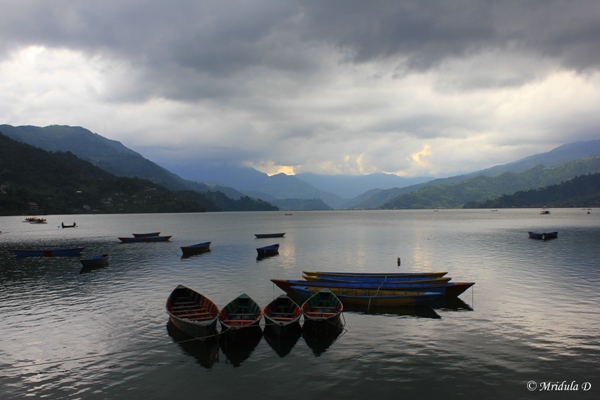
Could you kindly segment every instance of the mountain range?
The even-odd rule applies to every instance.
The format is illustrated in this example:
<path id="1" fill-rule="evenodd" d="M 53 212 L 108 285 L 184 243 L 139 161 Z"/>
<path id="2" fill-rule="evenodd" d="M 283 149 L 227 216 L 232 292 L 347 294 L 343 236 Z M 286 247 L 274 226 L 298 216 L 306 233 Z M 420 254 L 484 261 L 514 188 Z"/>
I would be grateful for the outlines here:
<path id="1" fill-rule="evenodd" d="M 546 153 L 538 154 L 507 164 L 463 175 L 441 179 L 430 177 L 406 178 L 391 174 L 374 174 L 362 176 L 304 174 L 292 175 L 279 174 L 271 176 L 251 168 L 227 166 L 208 166 L 203 164 L 160 166 L 118 142 L 103 137 L 84 128 L 55 125 L 45 127 L 0 125 L 0 132 L 16 140 L 50 151 L 68 151 L 117 176 L 144 178 L 174 191 L 190 191 L 203 194 L 224 210 L 233 209 L 242 210 L 246 207 L 232 203 L 254 199 L 270 203 L 283 210 L 357 208 L 424 208 L 458 207 L 483 201 L 514 192 L 554 184 L 581 174 L 597 172 L 593 163 L 588 163 L 586 167 L 566 166 L 553 178 L 542 180 L 531 177 L 553 175 L 552 170 L 555 166 L 588 158 L 600 154 L 600 140 L 566 144 Z M 506 182 L 522 182 L 513 188 Z M 229 205 L 222 207 L 219 202 Z"/>

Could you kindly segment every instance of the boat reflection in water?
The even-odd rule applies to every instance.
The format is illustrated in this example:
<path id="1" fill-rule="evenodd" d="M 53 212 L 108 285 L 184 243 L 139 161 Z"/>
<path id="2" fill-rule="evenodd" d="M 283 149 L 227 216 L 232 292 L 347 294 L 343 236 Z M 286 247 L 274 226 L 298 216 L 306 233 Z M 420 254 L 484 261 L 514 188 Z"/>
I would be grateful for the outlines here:
<path id="1" fill-rule="evenodd" d="M 195 358 L 198 363 L 207 369 L 211 369 L 213 365 L 219 361 L 219 340 L 217 335 L 204 338 L 195 338 L 187 334 L 180 330 L 169 320 L 167 324 L 167 331 L 175 343 L 179 345 L 185 353 Z"/>
<path id="2" fill-rule="evenodd" d="M 291 325 L 282 335 L 277 331 L 277 327 L 266 325 L 263 334 L 265 339 L 270 346 L 280 357 L 284 357 L 289 354 L 296 344 L 302 333 L 302 329 L 300 323 L 298 322 Z"/>
<path id="3" fill-rule="evenodd" d="M 239 367 L 246 359 L 248 359 L 260 341 L 263 335 L 262 330 L 259 326 L 247 326 L 249 327 L 240 328 L 235 335 L 230 335 L 226 332 L 219 335 L 219 341 L 221 349 L 226 357 L 226 361 L 230 363 L 235 367 Z M 243 330 L 244 335 L 240 335 L 240 330 Z"/>
<path id="4" fill-rule="evenodd" d="M 316 322 L 308 320 L 305 320 L 302 329 L 302 336 L 308 346 L 313 352 L 314 356 L 319 356 L 327 350 L 337 339 L 344 330 L 344 325 L 341 320 L 329 323 L 330 322 Z"/>
<path id="5" fill-rule="evenodd" d="M 385 306 L 371 306 L 349 305 L 345 305 L 345 311 L 369 314 L 411 316 L 421 318 L 425 318 L 440 319 L 441 317 L 432 307 L 427 305 L 413 306 L 397 306 L 393 307 Z"/>
<path id="6" fill-rule="evenodd" d="M 462 300 L 458 298 L 442 298 L 435 301 L 432 305 L 433 308 L 438 309 L 444 311 L 473 311 L 473 307 L 468 304 Z"/>

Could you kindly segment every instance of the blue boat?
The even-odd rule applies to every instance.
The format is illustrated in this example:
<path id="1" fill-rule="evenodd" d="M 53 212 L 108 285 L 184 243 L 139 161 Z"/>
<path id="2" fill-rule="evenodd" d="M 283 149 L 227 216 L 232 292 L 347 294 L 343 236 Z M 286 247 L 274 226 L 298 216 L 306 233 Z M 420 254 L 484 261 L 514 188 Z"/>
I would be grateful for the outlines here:
<path id="1" fill-rule="evenodd" d="M 329 288 L 329 289 L 301 286 L 292 286 L 291 288 L 297 297 L 304 298 L 312 296 L 325 290 L 332 292 L 344 305 L 373 306 L 393 307 L 398 306 L 408 306 L 427 305 L 432 303 L 440 297 L 440 293 L 428 292 L 392 291 L 380 291 L 376 289 Z"/>
<path id="2" fill-rule="evenodd" d="M 188 246 L 182 246 L 181 249 L 183 253 L 183 257 L 188 257 L 194 255 L 200 254 L 205 252 L 209 252 L 211 243 L 210 241 L 206 241 L 208 242 L 204 242 Z"/>
<path id="3" fill-rule="evenodd" d="M 530 239 L 542 240 L 546 241 L 544 240 L 556 239 L 558 235 L 558 232 L 544 232 L 542 233 L 530 231 L 528 234 Z"/>
<path id="4" fill-rule="evenodd" d="M 78 256 L 84 249 L 84 247 L 79 247 L 75 248 L 62 248 L 40 249 L 10 249 L 17 257 L 29 257 L 33 256 L 38 257 L 69 256 Z"/>
<path id="5" fill-rule="evenodd" d="M 259 257 L 268 256 L 274 255 L 278 253 L 279 248 L 279 244 L 272 244 L 272 245 L 261 247 L 256 249 Z"/>
<path id="6" fill-rule="evenodd" d="M 169 241 L 169 239 L 173 236 L 140 236 L 138 237 L 119 237 L 119 239 L 122 243 L 143 242 L 162 242 Z"/>

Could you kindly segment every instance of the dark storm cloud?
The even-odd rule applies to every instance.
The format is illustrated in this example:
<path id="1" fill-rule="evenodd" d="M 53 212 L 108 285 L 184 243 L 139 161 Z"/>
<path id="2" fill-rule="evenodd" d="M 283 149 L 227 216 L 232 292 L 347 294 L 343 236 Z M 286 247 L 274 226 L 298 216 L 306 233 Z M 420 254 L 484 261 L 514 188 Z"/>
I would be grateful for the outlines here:
<path id="1" fill-rule="evenodd" d="M 557 68 L 567 68 L 579 71 L 596 70 L 600 64 L 600 3 L 596 1 L 432 1 L 224 1 L 218 2 L 133 0 L 92 2 L 70 1 L 34 1 L 4 2 L 0 28 L 2 51 L 10 51 L 14 46 L 37 45 L 65 48 L 122 59 L 131 64 L 134 79 L 145 82 L 146 95 L 185 99 L 218 95 L 219 91 L 230 92 L 228 79 L 240 79 L 243 85 L 256 69 L 310 76 L 320 74 L 318 60 L 311 60 L 315 46 L 336 49 L 341 63 L 365 63 L 385 59 L 394 60 L 398 75 L 440 67 L 446 61 L 470 57 L 483 52 L 507 52 L 551 59 Z M 518 78 L 495 83 L 501 86 L 522 83 Z M 205 87 L 195 82 L 207 79 L 215 79 Z"/>

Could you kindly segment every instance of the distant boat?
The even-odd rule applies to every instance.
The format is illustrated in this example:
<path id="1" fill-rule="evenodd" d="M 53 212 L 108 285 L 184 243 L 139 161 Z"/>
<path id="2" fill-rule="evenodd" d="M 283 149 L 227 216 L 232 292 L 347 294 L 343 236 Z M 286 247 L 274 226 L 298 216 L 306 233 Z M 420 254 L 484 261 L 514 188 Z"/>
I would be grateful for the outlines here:
<path id="1" fill-rule="evenodd" d="M 219 318 L 221 325 L 221 334 L 226 333 L 233 338 L 239 334 L 251 333 L 251 328 L 255 328 L 260 329 L 260 320 L 262 319 L 263 311 L 254 300 L 244 293 L 234 299 L 225 306 L 219 313 Z"/>
<path id="2" fill-rule="evenodd" d="M 540 213 L 540 214 L 545 215 L 550 214 L 550 211 L 545 209 L 543 209 Z"/>
<path id="3" fill-rule="evenodd" d="M 123 243 L 144 242 L 160 242 L 169 241 L 169 239 L 173 236 L 149 236 L 147 237 L 119 237 L 119 240 Z"/>
<path id="4" fill-rule="evenodd" d="M 80 259 L 81 265 L 82 263 L 83 268 L 91 269 L 103 267 L 108 265 L 108 260 L 109 254 L 107 253 L 103 253 L 105 254 L 99 254 L 87 259 Z"/>
<path id="5" fill-rule="evenodd" d="M 285 334 L 286 331 L 292 330 L 298 327 L 300 319 L 302 316 L 302 310 L 291 298 L 286 295 L 281 295 L 272 301 L 264 308 L 263 312 L 265 320 L 265 330 L 269 329 L 273 331 L 277 334 Z"/>
<path id="6" fill-rule="evenodd" d="M 269 256 L 273 255 L 278 254 L 279 246 L 279 244 L 272 244 L 272 245 L 261 247 L 256 249 L 259 257 Z"/>
<path id="7" fill-rule="evenodd" d="M 61 227 L 64 228 L 73 228 L 77 227 L 76 223 L 74 222 L 70 225 L 65 225 L 62 221 L 61 223 Z"/>
<path id="8" fill-rule="evenodd" d="M 205 252 L 209 252 L 211 243 L 210 241 L 206 241 L 208 242 L 204 242 L 188 246 L 182 246 L 181 249 L 183 253 L 183 257 L 188 257 L 194 255 L 200 254 Z"/>
<path id="9" fill-rule="evenodd" d="M 150 237 L 159 236 L 160 234 L 160 232 L 151 232 L 147 233 L 133 233 L 133 236 L 136 237 Z"/>
<path id="10" fill-rule="evenodd" d="M 84 247 L 79 247 L 75 248 L 64 248 L 42 249 L 10 249 L 17 257 L 24 257 L 35 256 L 42 257 L 65 256 L 75 256 L 79 255 L 84 249 Z"/>
<path id="11" fill-rule="evenodd" d="M 180 284 L 173 291 L 167 299 L 166 309 L 170 317 L 171 322 L 179 329 L 189 335 L 195 337 L 205 337 L 213 335 L 217 333 L 217 324 L 219 312 L 218 307 L 207 297 L 185 286 Z"/>
<path id="12" fill-rule="evenodd" d="M 558 232 L 547 232 L 541 233 L 537 232 L 533 232 L 529 231 L 528 234 L 530 239 L 542 240 L 546 240 L 555 239 L 558 237 Z"/>
<path id="13" fill-rule="evenodd" d="M 256 238 L 271 238 L 282 237 L 286 234 L 284 233 L 266 233 L 264 234 L 255 234 Z"/>
<path id="14" fill-rule="evenodd" d="M 301 307 L 305 321 L 311 321 L 317 323 L 335 324 L 340 322 L 341 314 L 343 310 L 343 305 L 339 298 L 330 290 L 325 288 L 315 293 L 304 302 Z"/>

